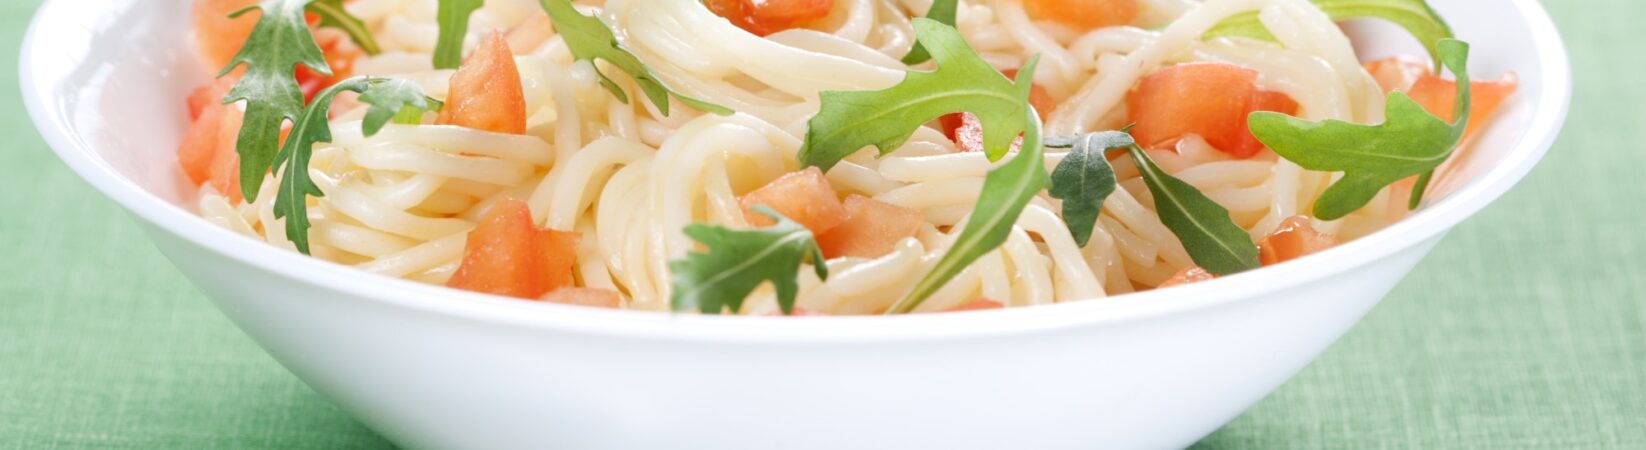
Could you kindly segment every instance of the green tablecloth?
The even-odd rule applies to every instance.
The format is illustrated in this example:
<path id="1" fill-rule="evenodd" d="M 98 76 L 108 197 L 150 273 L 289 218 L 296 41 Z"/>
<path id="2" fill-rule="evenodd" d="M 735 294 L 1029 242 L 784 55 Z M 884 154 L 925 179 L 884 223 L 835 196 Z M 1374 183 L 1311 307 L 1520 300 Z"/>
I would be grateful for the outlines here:
<path id="1" fill-rule="evenodd" d="M 1368 318 L 1296 379 L 1195 448 L 1491 448 L 1646 448 L 1646 241 L 1646 114 L 1636 108 L 1646 102 L 1646 53 L 1631 30 L 1646 18 L 1646 3 L 1630 0 L 1550 1 L 1572 54 L 1577 84 L 1570 124 L 1547 160 L 1520 186 L 1479 216 L 1461 226 Z M 37 0 L 0 0 L 0 154 L 0 333 L 0 448 L 161 447 L 192 448 L 386 447 L 390 446 L 287 373 L 232 326 L 155 251 L 129 218 L 60 164 L 36 135 L 19 102 L 15 65 L 20 38 Z"/>

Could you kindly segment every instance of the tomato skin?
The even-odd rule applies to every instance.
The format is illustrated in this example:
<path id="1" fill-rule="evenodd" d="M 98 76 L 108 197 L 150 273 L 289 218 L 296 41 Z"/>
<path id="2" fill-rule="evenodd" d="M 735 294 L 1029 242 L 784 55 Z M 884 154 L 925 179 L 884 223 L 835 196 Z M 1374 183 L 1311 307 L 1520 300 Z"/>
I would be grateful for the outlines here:
<path id="1" fill-rule="evenodd" d="M 1050 20 L 1081 29 L 1090 29 L 1129 24 L 1135 20 L 1139 12 L 1138 0 L 1024 0 L 1023 5 L 1028 14 L 1036 18 Z"/>
<path id="2" fill-rule="evenodd" d="M 816 236 L 823 235 L 843 222 L 847 212 L 837 194 L 818 167 L 809 167 L 804 170 L 788 173 L 743 196 L 740 201 L 746 219 L 753 225 L 764 227 L 776 224 L 770 218 L 753 210 L 756 205 L 764 205 L 807 228 Z"/>
<path id="3" fill-rule="evenodd" d="M 1328 249 L 1336 245 L 1336 236 L 1319 232 L 1313 228 L 1312 221 L 1308 216 L 1298 215 L 1284 220 L 1276 229 L 1258 243 L 1260 261 L 1263 267 L 1288 261 Z"/>
<path id="4" fill-rule="evenodd" d="M 806 22 L 824 18 L 828 16 L 834 5 L 834 0 L 705 0 L 704 4 L 712 12 L 726 19 L 738 27 L 757 35 L 764 36 L 796 27 Z"/>
<path id="5" fill-rule="evenodd" d="M 1157 147 L 1167 145 L 1186 134 L 1198 134 L 1214 147 L 1236 158 L 1249 158 L 1265 148 L 1247 129 L 1246 120 L 1252 111 L 1274 111 L 1290 115 L 1296 113 L 1298 104 L 1282 94 L 1259 90 L 1255 84 L 1258 72 L 1243 67 L 1220 63 L 1189 63 L 1163 68 L 1145 77 L 1126 99 L 1133 135 L 1143 147 Z"/>
<path id="6" fill-rule="evenodd" d="M 493 206 L 467 238 L 463 258 L 457 270 L 449 280 L 446 286 L 477 292 L 535 300 L 557 289 L 572 285 L 577 243 L 581 237 L 575 233 L 536 227 L 526 203 L 516 199 L 506 199 Z"/>
<path id="7" fill-rule="evenodd" d="M 437 123 L 505 134 L 524 134 L 526 127 L 526 108 L 520 75 L 505 37 L 500 33 L 494 32 L 486 37 L 480 46 L 463 62 L 452 76 L 445 106 L 437 119 Z"/>

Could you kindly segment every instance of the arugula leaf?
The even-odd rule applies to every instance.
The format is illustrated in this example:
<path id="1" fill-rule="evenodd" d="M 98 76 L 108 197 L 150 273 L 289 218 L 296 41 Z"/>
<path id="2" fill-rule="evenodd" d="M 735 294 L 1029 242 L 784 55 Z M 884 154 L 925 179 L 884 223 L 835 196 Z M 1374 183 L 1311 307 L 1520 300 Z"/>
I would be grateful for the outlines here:
<path id="1" fill-rule="evenodd" d="M 952 27 L 955 26 L 958 6 L 958 0 L 934 0 L 925 17 Z M 900 62 L 910 65 L 923 63 L 931 58 L 929 52 L 917 41 L 910 51 Z"/>
<path id="2" fill-rule="evenodd" d="M 336 28 L 345 32 L 358 47 L 368 55 L 376 55 L 381 52 L 381 48 L 364 22 L 344 9 L 343 0 L 316 0 L 307 6 L 308 11 L 316 14 L 320 19 L 319 26 Z"/>
<path id="3" fill-rule="evenodd" d="M 1281 156 L 1308 170 L 1344 172 L 1344 176 L 1326 189 L 1314 204 L 1314 215 L 1323 220 L 1338 219 L 1365 205 L 1385 186 L 1414 175 L 1422 175 L 1410 203 L 1415 207 L 1433 170 L 1450 157 L 1460 140 L 1467 125 L 1470 102 L 1469 78 L 1466 67 L 1469 45 L 1461 41 L 1446 39 L 1437 44 L 1441 62 L 1456 75 L 1458 88 L 1454 115 L 1457 119 L 1453 125 L 1429 113 L 1404 93 L 1396 92 L 1390 94 L 1386 103 L 1386 122 L 1378 125 L 1363 125 L 1334 120 L 1311 122 L 1271 112 L 1254 112 L 1249 118 L 1249 127 L 1254 136 Z"/>
<path id="4" fill-rule="evenodd" d="M 474 12 L 483 6 L 483 0 L 439 0 L 437 7 L 437 18 L 439 33 L 433 55 L 433 64 L 436 69 L 456 69 L 462 62 L 463 43 L 468 31 L 470 18 Z"/>
<path id="5" fill-rule="evenodd" d="M 1135 143 L 1131 136 L 1123 131 L 1107 131 L 1087 134 L 1075 139 L 1047 139 L 1046 147 L 1071 147 L 1070 151 L 1052 172 L 1048 192 L 1051 197 L 1062 200 L 1062 217 L 1071 234 L 1078 245 L 1083 247 L 1089 242 L 1104 200 L 1117 189 L 1117 178 L 1105 154 L 1108 149 L 1128 147 Z"/>
<path id="6" fill-rule="evenodd" d="M 309 161 L 315 143 L 331 142 L 332 138 L 328 117 L 330 105 L 337 94 L 344 91 L 362 92 L 359 101 L 371 105 L 361 126 L 365 135 L 372 136 L 400 111 L 409 109 L 426 110 L 431 103 L 416 84 L 404 80 L 363 77 L 354 77 L 322 90 L 294 124 L 273 165 L 284 167 L 274 207 L 275 218 L 285 218 L 286 235 L 301 253 L 308 254 L 310 250 L 307 232 L 310 227 L 306 210 L 308 196 L 322 197 L 324 193 L 313 183 L 308 172 Z"/>
<path id="7" fill-rule="evenodd" d="M 887 310 L 886 314 L 898 314 L 911 312 L 969 265 L 1004 243 L 1022 211 L 1036 194 L 1049 182 L 1044 167 L 1044 148 L 1041 144 L 1041 125 L 1034 112 L 1026 111 L 1023 119 L 1029 124 L 1024 133 L 1023 145 L 1012 160 L 988 172 L 981 193 L 970 217 L 958 238 L 930 271 L 902 298 Z M 1021 73 L 1033 72 L 1032 61 Z"/>
<path id="8" fill-rule="evenodd" d="M 402 124 L 417 123 L 425 112 L 437 112 L 443 107 L 443 103 L 428 97 L 423 93 L 420 86 L 406 79 L 393 78 L 389 79 L 369 79 L 369 85 L 358 98 L 360 102 L 371 106 L 363 120 L 362 129 L 365 136 L 375 135 L 387 123 L 391 121 Z"/>
<path id="9" fill-rule="evenodd" d="M 1259 251 L 1245 230 L 1234 223 L 1226 209 L 1211 200 L 1191 185 L 1166 173 L 1137 145 L 1131 144 L 1127 149 L 1154 199 L 1157 214 L 1163 223 L 1181 242 L 1196 265 L 1214 274 L 1226 275 L 1260 267 Z"/>
<path id="10" fill-rule="evenodd" d="M 646 96 L 665 117 L 669 114 L 669 95 L 673 96 L 684 104 L 698 110 L 719 115 L 729 115 L 733 113 L 731 109 L 705 101 L 685 96 L 669 88 L 634 55 L 622 46 L 611 29 L 597 17 L 582 14 L 572 5 L 571 0 L 539 0 L 557 31 L 564 40 L 576 60 L 603 60 L 631 76 Z M 622 102 L 628 103 L 628 94 L 596 66 L 596 71 L 602 85 Z"/>
<path id="11" fill-rule="evenodd" d="M 728 308 L 733 311 L 739 310 L 748 294 L 764 282 L 770 281 L 776 290 L 779 304 L 785 315 L 792 312 L 798 288 L 796 276 L 801 263 L 810 260 L 817 275 L 826 281 L 829 270 L 812 233 L 805 227 L 777 213 L 765 205 L 757 205 L 752 210 L 776 220 L 776 226 L 752 230 L 735 230 L 718 226 L 691 223 L 684 230 L 685 234 L 702 244 L 706 250 L 689 252 L 684 258 L 668 263 L 672 276 L 671 307 L 677 311 L 698 311 L 705 314 L 718 314 Z"/>
<path id="12" fill-rule="evenodd" d="M 1007 79 L 975 53 L 954 28 L 931 19 L 917 18 L 913 22 L 918 39 L 936 58 L 937 70 L 929 72 L 909 71 L 903 81 L 891 88 L 875 91 L 825 91 L 820 94 L 822 108 L 809 121 L 804 143 L 797 156 L 804 166 L 816 166 L 826 171 L 845 157 L 867 146 L 876 146 L 883 155 L 902 145 L 922 125 L 948 113 L 971 112 L 982 122 L 985 153 L 992 162 L 1004 156 L 1012 140 L 1036 120 L 1024 116 L 1030 109 L 1027 99 L 1032 83 L 1032 69 L 1038 58 L 1033 59 L 1018 73 L 1016 82 Z"/>
<path id="13" fill-rule="evenodd" d="M 295 79 L 294 67 L 300 64 L 321 75 L 329 77 L 332 73 L 313 37 L 304 16 L 305 7 L 311 0 L 264 0 L 257 5 L 232 13 L 233 18 L 255 9 L 262 11 L 244 45 L 218 76 L 226 75 L 242 64 L 247 67 L 242 77 L 225 96 L 223 103 L 246 102 L 243 125 L 237 137 L 236 150 L 240 158 L 239 176 L 243 196 L 249 202 L 255 200 L 262 181 L 275 159 L 282 125 L 286 120 L 297 121 L 304 108 L 304 97 Z"/>
<path id="14" fill-rule="evenodd" d="M 1438 67 L 1441 58 L 1436 45 L 1440 40 L 1454 37 L 1450 26 L 1423 0 L 1311 0 L 1333 20 L 1338 22 L 1364 18 L 1377 18 L 1389 21 L 1404 28 L 1422 43 Z M 1258 12 L 1253 11 L 1230 17 L 1204 34 L 1204 38 L 1229 37 L 1243 37 L 1271 41 L 1277 40 L 1258 19 Z"/>

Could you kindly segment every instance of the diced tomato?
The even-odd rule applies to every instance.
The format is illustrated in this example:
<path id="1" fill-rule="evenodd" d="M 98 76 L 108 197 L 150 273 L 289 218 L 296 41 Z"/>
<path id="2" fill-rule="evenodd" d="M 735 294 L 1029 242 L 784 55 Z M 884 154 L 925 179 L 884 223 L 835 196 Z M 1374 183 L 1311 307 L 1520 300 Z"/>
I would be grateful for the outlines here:
<path id="1" fill-rule="evenodd" d="M 1198 266 L 1191 266 L 1183 269 L 1161 284 L 1156 288 L 1164 288 L 1215 279 L 1215 275 Z"/>
<path id="2" fill-rule="evenodd" d="M 440 113 L 437 123 L 500 133 L 524 134 L 526 126 L 526 109 L 521 78 L 508 44 L 501 33 L 494 32 L 486 37 L 481 44 L 459 67 L 450 80 L 449 92 L 444 109 Z"/>
<path id="3" fill-rule="evenodd" d="M 187 106 L 191 120 L 199 118 L 208 107 L 221 106 L 225 95 L 239 80 L 241 75 L 244 71 L 243 67 L 216 79 L 212 83 L 193 90 L 187 100 Z"/>
<path id="4" fill-rule="evenodd" d="M 1486 121 L 1518 87 L 1518 77 L 1512 73 L 1507 73 L 1498 80 L 1492 81 L 1471 81 L 1471 108 L 1465 135 L 1471 136 L 1480 130 Z M 1453 115 L 1456 104 L 1457 84 L 1455 80 L 1448 80 L 1431 74 L 1420 77 L 1410 88 L 1408 95 L 1430 113 L 1449 122 L 1456 120 Z"/>
<path id="5" fill-rule="evenodd" d="M 958 149 L 963 152 L 972 151 L 983 151 L 982 125 L 980 119 L 970 113 L 952 113 L 939 117 L 940 125 L 946 136 L 955 142 Z M 1029 96 L 1029 102 L 1041 119 L 1045 120 L 1057 107 L 1057 103 L 1045 88 L 1037 84 L 1032 84 Z M 1016 79 L 1017 69 L 1009 69 L 1001 73 L 1009 79 Z M 1021 147 L 1021 138 L 1011 145 L 1010 150 L 1014 151 Z"/>
<path id="6" fill-rule="evenodd" d="M 1035 18 L 1055 21 L 1078 28 L 1087 29 L 1130 24 L 1135 20 L 1139 12 L 1138 0 L 1024 0 L 1023 5 L 1026 11 Z"/>
<path id="7" fill-rule="evenodd" d="M 541 300 L 551 303 L 604 308 L 619 308 L 622 301 L 621 294 L 615 290 L 573 287 L 567 286 L 558 288 L 544 295 Z"/>
<path id="8" fill-rule="evenodd" d="M 469 233 L 462 261 L 446 285 L 454 288 L 526 299 L 537 299 L 554 290 L 572 285 L 578 234 L 536 227 L 526 203 L 515 199 L 506 199 L 494 205 L 474 230 Z"/>
<path id="9" fill-rule="evenodd" d="M 243 198 L 241 191 L 238 156 L 236 144 L 243 120 L 243 112 L 234 106 L 224 105 L 217 130 L 217 140 L 207 182 L 216 190 L 228 198 L 231 204 L 240 202 Z"/>
<path id="10" fill-rule="evenodd" d="M 1252 111 L 1266 110 L 1295 115 L 1298 104 L 1282 94 L 1261 91 L 1255 86 L 1256 71 L 1229 64 L 1215 63 L 1190 63 L 1163 68 L 1144 78 L 1127 97 L 1130 121 L 1135 124 L 1131 132 L 1141 145 L 1152 147 L 1168 144 L 1186 134 L 1197 134 L 1219 150 L 1238 158 L 1249 158 L 1264 148 L 1246 129 L 1246 119 Z"/>
<path id="11" fill-rule="evenodd" d="M 354 45 L 348 36 L 340 30 L 329 28 L 313 30 L 315 41 L 321 49 L 328 66 L 333 74 L 329 76 L 324 76 L 314 72 L 302 65 L 296 66 L 294 75 L 304 96 L 306 101 L 312 100 L 315 95 L 322 90 L 352 76 L 352 68 L 356 59 L 363 55 L 363 51 Z"/>
<path id="12" fill-rule="evenodd" d="M 769 218 L 752 210 L 755 205 L 765 205 L 782 215 L 808 228 L 815 235 L 822 235 L 841 223 L 846 218 L 846 209 L 821 171 L 816 167 L 809 167 L 804 170 L 788 173 L 745 195 L 741 200 L 745 217 L 755 226 L 769 226 L 775 223 Z"/>
<path id="13" fill-rule="evenodd" d="M 754 34 L 762 36 L 797 27 L 803 23 L 827 17 L 834 6 L 834 0 L 707 0 L 703 3 L 715 14 L 727 19 L 735 25 Z"/>
<path id="14" fill-rule="evenodd" d="M 838 225 L 818 236 L 817 241 L 826 258 L 849 257 L 874 258 L 885 255 L 893 251 L 899 241 L 915 235 L 924 220 L 920 211 L 871 199 L 857 195 L 851 195 L 844 202 L 845 219 Z"/>
<path id="15" fill-rule="evenodd" d="M 213 160 L 218 152 L 219 132 L 225 109 L 224 105 L 212 104 L 202 108 L 184 134 L 177 150 L 179 165 L 189 181 L 195 185 L 205 182 L 211 177 Z"/>
<path id="16" fill-rule="evenodd" d="M 1406 56 L 1395 56 L 1383 59 L 1365 63 L 1365 69 L 1386 93 L 1397 91 L 1406 91 L 1420 78 L 1430 73 L 1430 64 L 1424 60 Z"/>
<path id="17" fill-rule="evenodd" d="M 230 18 L 229 14 L 257 4 L 259 0 L 195 0 L 192 11 L 192 19 L 196 46 L 208 70 L 214 73 L 227 65 L 250 34 L 260 15 L 260 11 L 252 10 L 236 18 Z"/>
<path id="18" fill-rule="evenodd" d="M 1397 56 L 1366 63 L 1365 68 L 1386 92 L 1404 91 L 1428 112 L 1447 121 L 1454 121 L 1453 110 L 1456 104 L 1456 80 L 1448 80 L 1434 74 L 1430 63 L 1414 57 Z M 1471 82 L 1471 109 L 1465 135 L 1470 136 L 1477 132 L 1486 121 L 1518 87 L 1518 77 L 1511 72 L 1494 81 L 1482 81 L 1476 80 Z"/>
<path id="19" fill-rule="evenodd" d="M 1312 221 L 1308 216 L 1298 215 L 1284 220 L 1277 229 L 1259 242 L 1260 260 L 1264 266 L 1277 264 L 1328 249 L 1336 245 L 1336 236 L 1319 232 L 1312 227 Z"/>
<path id="20" fill-rule="evenodd" d="M 1001 309 L 1005 307 L 1002 303 L 992 300 L 984 298 L 980 298 L 945 310 L 945 312 L 976 311 L 981 310 Z"/>

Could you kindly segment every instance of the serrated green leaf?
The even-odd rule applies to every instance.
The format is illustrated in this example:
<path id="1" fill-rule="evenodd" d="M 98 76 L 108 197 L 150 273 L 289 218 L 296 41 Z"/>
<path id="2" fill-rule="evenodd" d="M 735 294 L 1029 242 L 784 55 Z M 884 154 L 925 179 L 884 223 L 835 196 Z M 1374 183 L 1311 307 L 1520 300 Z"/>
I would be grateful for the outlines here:
<path id="1" fill-rule="evenodd" d="M 455 69 L 462 63 L 463 43 L 468 31 L 470 18 L 474 12 L 483 6 L 483 0 L 439 0 L 437 7 L 437 22 L 439 31 L 433 56 L 433 64 L 436 69 Z"/>
<path id="2" fill-rule="evenodd" d="M 925 17 L 952 27 L 955 26 L 958 6 L 958 0 L 934 0 Z M 900 61 L 905 64 L 912 65 L 922 63 L 931 59 L 930 53 L 917 41 L 905 57 Z"/>
<path id="3" fill-rule="evenodd" d="M 338 93 L 345 91 L 363 93 L 358 100 L 370 106 L 362 125 L 363 134 L 371 136 L 381 129 L 388 120 L 404 109 L 427 108 L 430 103 L 417 85 L 406 80 L 362 77 L 353 77 L 322 90 L 294 124 L 273 165 L 279 167 L 281 176 L 273 212 L 276 218 L 284 218 L 286 235 L 299 251 L 305 254 L 311 252 L 307 232 L 310 226 L 307 214 L 307 196 L 321 197 L 325 194 L 313 183 L 307 171 L 314 144 L 333 141 L 328 120 L 330 105 Z"/>
<path id="4" fill-rule="evenodd" d="M 1213 201 L 1191 185 L 1166 173 L 1137 145 L 1131 144 L 1127 149 L 1154 199 L 1156 212 L 1164 225 L 1177 236 L 1195 264 L 1214 274 L 1226 275 L 1260 267 L 1259 251 L 1245 230 L 1234 223 L 1227 210 Z"/>
<path id="5" fill-rule="evenodd" d="M 425 95 L 420 86 L 408 80 L 395 78 L 393 79 L 371 79 L 368 85 L 358 98 L 360 102 L 371 105 L 362 122 L 363 133 L 367 136 L 375 135 L 381 128 L 392 120 L 407 120 L 416 124 L 424 112 L 438 110 L 439 102 L 429 98 Z M 410 119 L 402 119 L 401 115 L 411 115 Z"/>
<path id="6" fill-rule="evenodd" d="M 264 178 L 275 160 L 282 125 L 288 120 L 296 121 L 304 109 L 304 97 L 295 79 L 294 68 L 301 64 L 317 74 L 331 76 L 331 71 L 313 37 L 304 17 L 306 6 L 311 0 L 265 0 L 257 5 L 234 13 L 233 18 L 255 9 L 261 11 L 258 21 L 240 50 L 218 76 L 227 75 L 238 66 L 245 65 L 246 69 L 241 78 L 225 96 L 223 103 L 246 102 L 243 124 L 237 138 L 236 149 L 240 159 L 239 172 L 242 194 L 248 202 L 254 201 Z"/>
<path id="7" fill-rule="evenodd" d="M 1044 148 L 1041 144 L 1040 123 L 1032 111 L 1025 111 L 1025 120 L 1029 125 L 1024 133 L 1023 145 L 1010 161 L 988 172 L 977 202 L 960 235 L 928 273 L 903 297 L 887 310 L 886 314 L 901 314 L 910 312 L 935 293 L 973 262 L 1002 245 L 1024 209 L 1033 197 L 1046 186 L 1048 179 L 1044 166 Z M 1032 71 L 1032 64 L 1024 71 Z"/>
<path id="8" fill-rule="evenodd" d="M 1087 133 L 1075 139 L 1059 140 L 1048 138 L 1046 145 L 1050 147 L 1069 147 L 1070 151 L 1051 173 L 1049 195 L 1062 201 L 1062 217 L 1077 245 L 1084 247 L 1089 241 L 1101 210 L 1101 205 L 1118 187 L 1115 173 L 1106 156 L 1108 149 L 1129 147 L 1135 143 L 1129 133 L 1118 131 Z"/>
<path id="9" fill-rule="evenodd" d="M 364 52 L 369 55 L 378 55 L 381 51 L 380 47 L 364 22 L 347 11 L 343 5 L 343 0 L 317 0 L 307 6 L 308 11 L 316 14 L 319 18 L 319 26 L 336 28 L 347 34 L 356 45 Z"/>
<path id="10" fill-rule="evenodd" d="M 1466 129 L 1470 107 L 1470 85 L 1466 65 L 1470 46 L 1462 41 L 1447 39 L 1437 45 L 1441 61 L 1457 78 L 1457 97 L 1454 111 L 1455 123 L 1450 124 L 1426 111 L 1404 93 L 1391 93 L 1386 103 L 1386 122 L 1376 125 L 1364 125 L 1332 120 L 1312 122 L 1271 112 L 1255 112 L 1249 118 L 1249 127 L 1255 137 L 1283 157 L 1308 170 L 1344 172 L 1344 176 L 1326 189 L 1314 204 L 1313 213 L 1322 220 L 1336 220 L 1365 205 L 1383 188 L 1395 182 L 1416 175 L 1421 175 L 1420 187 L 1414 188 L 1412 203 L 1414 207 L 1420 199 L 1429 174 L 1452 154 Z"/>
<path id="11" fill-rule="evenodd" d="M 825 91 L 820 94 L 821 109 L 808 123 L 808 131 L 797 157 L 803 165 L 819 167 L 826 171 L 845 157 L 867 146 L 876 146 L 882 155 L 897 149 L 922 125 L 948 113 L 969 112 L 977 116 L 982 124 L 985 153 L 992 162 L 1003 157 L 1013 139 L 1035 121 L 1024 116 L 1030 109 L 1027 99 L 1030 90 L 1035 57 L 1020 71 L 1014 84 L 975 53 L 954 28 L 931 19 L 917 18 L 913 23 L 918 39 L 934 56 L 938 68 L 930 72 L 909 71 L 903 81 L 891 88 L 875 91 Z"/>
<path id="12" fill-rule="evenodd" d="M 729 108 L 683 95 L 669 88 L 632 53 L 626 50 L 610 28 L 600 18 L 579 13 L 569 0 L 539 0 L 558 33 L 564 40 L 576 60 L 603 60 L 631 76 L 644 94 L 664 116 L 669 115 L 670 105 L 668 100 L 671 95 L 686 105 L 701 111 L 721 115 L 729 115 L 734 112 Z M 628 95 L 597 66 L 596 71 L 602 85 L 622 102 L 628 103 Z"/>
<path id="13" fill-rule="evenodd" d="M 1424 0 L 1311 0 L 1315 5 L 1323 11 L 1334 21 L 1343 21 L 1366 18 L 1383 19 L 1401 26 L 1421 42 L 1434 60 L 1438 69 L 1441 59 L 1436 46 L 1440 40 L 1454 37 L 1451 28 Z M 1271 41 L 1276 39 L 1259 20 L 1258 13 L 1254 11 L 1232 16 L 1204 34 L 1204 38 L 1229 37 L 1243 37 Z"/>
<path id="14" fill-rule="evenodd" d="M 819 278 L 827 280 L 829 270 L 810 230 L 761 204 L 752 209 L 777 221 L 772 227 L 748 230 L 737 230 L 713 225 L 691 224 L 684 229 L 685 234 L 703 245 L 704 251 L 691 251 L 682 259 L 671 261 L 669 267 L 672 274 L 671 304 L 674 311 L 695 311 L 707 314 L 718 314 L 729 309 L 734 312 L 740 310 L 746 297 L 762 283 L 771 282 L 776 291 L 780 307 L 785 314 L 792 312 L 798 289 L 797 275 L 800 265 L 809 260 Z"/>

